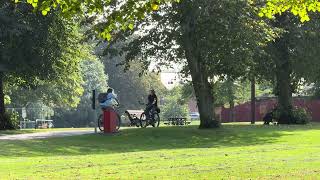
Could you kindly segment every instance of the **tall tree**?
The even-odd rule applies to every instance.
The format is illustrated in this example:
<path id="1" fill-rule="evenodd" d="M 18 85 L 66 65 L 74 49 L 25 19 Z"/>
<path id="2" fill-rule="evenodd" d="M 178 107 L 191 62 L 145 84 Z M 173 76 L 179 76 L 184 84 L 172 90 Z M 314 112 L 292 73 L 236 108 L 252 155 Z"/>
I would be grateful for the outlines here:
<path id="1" fill-rule="evenodd" d="M 214 119 L 214 98 L 212 92 L 212 80 L 217 76 L 224 76 L 237 77 L 243 75 L 247 68 L 255 51 L 260 45 L 273 38 L 274 34 L 263 21 L 259 21 L 255 15 L 257 13 L 253 6 L 245 1 L 219 1 L 218 3 L 214 1 L 182 1 L 180 4 L 174 4 L 160 12 L 146 18 L 146 21 L 138 25 L 139 29 L 128 38 L 115 35 L 121 41 L 127 39 L 129 43 L 124 43 L 123 49 L 127 61 L 139 60 L 148 64 L 151 62 L 161 65 L 170 65 L 171 62 L 185 65 L 184 72 L 191 75 L 194 89 L 199 109 L 201 122 L 200 128 L 208 128 L 219 127 L 219 122 Z M 263 29 L 259 32 L 257 29 Z"/>
<path id="2" fill-rule="evenodd" d="M 15 86 L 34 88 L 44 83 L 50 81 L 54 84 L 56 88 L 63 87 L 60 83 L 73 83 L 68 86 L 76 89 L 75 93 L 81 95 L 82 91 L 81 86 L 81 80 L 76 72 L 79 70 L 79 59 L 74 57 L 79 56 L 79 38 L 75 33 L 74 24 L 65 20 L 61 17 L 53 13 L 49 17 L 44 17 L 40 14 L 36 14 L 30 11 L 30 6 L 23 4 L 17 6 L 12 5 L 10 1 L 1 1 L 1 27 L 0 32 L 3 33 L 0 37 L 0 64 L 5 65 L 8 72 L 3 75 L 1 85 L 9 83 Z M 2 102 L 0 109 L 1 109 L 0 129 L 5 129 L 8 123 L 4 116 L 4 107 Z M 2 95 L 0 101 L 4 102 L 4 96 Z M 5 94 L 1 90 L 0 94 Z M 4 90 L 3 85 L 0 89 Z"/>
<path id="3" fill-rule="evenodd" d="M 311 83 L 316 81 L 316 78 L 320 72 L 317 65 L 319 61 L 317 57 L 319 56 L 318 52 L 319 46 L 317 43 L 319 39 L 319 34 L 316 29 L 319 28 L 319 22 L 316 20 L 318 15 L 313 15 L 314 17 L 312 21 L 303 23 L 296 17 L 288 13 L 285 13 L 281 15 L 277 15 L 275 19 L 270 22 L 273 27 L 279 29 L 279 36 L 265 48 L 265 57 L 257 61 L 260 71 L 259 75 L 261 75 L 273 82 L 275 87 L 274 93 L 278 96 L 278 103 L 280 114 L 279 123 L 285 124 L 289 124 L 294 122 L 292 107 L 293 109 L 292 100 L 293 93 L 297 92 L 299 86 L 304 82 Z"/>

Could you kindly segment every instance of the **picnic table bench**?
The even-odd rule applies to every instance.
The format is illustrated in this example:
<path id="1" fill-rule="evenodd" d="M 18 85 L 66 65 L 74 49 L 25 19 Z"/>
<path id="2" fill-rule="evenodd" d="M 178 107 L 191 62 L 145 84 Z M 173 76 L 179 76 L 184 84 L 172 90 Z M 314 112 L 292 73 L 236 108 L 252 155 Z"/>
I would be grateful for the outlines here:
<path id="1" fill-rule="evenodd" d="M 168 125 L 172 125 L 179 126 L 187 125 L 191 124 L 191 121 L 188 121 L 187 118 L 179 117 L 170 117 L 172 118 L 168 118 L 166 123 L 165 121 L 164 124 Z"/>

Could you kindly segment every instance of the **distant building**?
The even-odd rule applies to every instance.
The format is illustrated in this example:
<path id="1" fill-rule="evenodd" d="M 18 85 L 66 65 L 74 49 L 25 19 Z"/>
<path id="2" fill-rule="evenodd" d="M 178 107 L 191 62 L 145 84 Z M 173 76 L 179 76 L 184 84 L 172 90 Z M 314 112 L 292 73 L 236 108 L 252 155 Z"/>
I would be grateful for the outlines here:
<path id="1" fill-rule="evenodd" d="M 161 76 L 161 81 L 166 88 L 170 90 L 174 88 L 175 87 L 180 84 L 181 80 L 182 80 L 180 76 L 177 72 L 172 71 L 168 71 L 166 72 L 162 72 L 160 76 Z"/>

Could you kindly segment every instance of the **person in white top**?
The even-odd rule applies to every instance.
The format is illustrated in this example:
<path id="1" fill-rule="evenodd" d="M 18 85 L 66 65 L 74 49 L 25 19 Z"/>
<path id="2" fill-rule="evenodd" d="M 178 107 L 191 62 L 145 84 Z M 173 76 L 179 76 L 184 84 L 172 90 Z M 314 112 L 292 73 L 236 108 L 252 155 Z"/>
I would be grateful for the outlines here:
<path id="1" fill-rule="evenodd" d="M 113 89 L 109 88 L 107 91 L 107 95 L 105 101 L 100 103 L 100 106 L 103 108 L 111 107 L 112 108 L 117 105 L 119 105 L 119 102 L 116 96 L 113 92 Z"/>

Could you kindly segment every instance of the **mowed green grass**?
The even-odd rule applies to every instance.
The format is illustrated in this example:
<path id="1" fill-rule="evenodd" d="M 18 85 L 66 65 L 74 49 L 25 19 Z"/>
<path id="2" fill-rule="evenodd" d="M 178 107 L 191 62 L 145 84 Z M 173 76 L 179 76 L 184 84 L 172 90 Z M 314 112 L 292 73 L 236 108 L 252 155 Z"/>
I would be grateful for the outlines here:
<path id="1" fill-rule="evenodd" d="M 26 134 L 42 132 L 60 131 L 70 131 L 87 130 L 93 130 L 93 128 L 51 128 L 49 129 L 31 129 L 15 130 L 0 130 L 0 136 L 7 135 Z"/>
<path id="2" fill-rule="evenodd" d="M 320 124 L 315 124 L 304 126 L 271 126 L 236 124 L 231 124 L 217 130 L 198 130 L 196 126 L 180 127 L 169 127 L 138 129 L 123 129 L 119 135 L 89 135 L 41 140 L 13 141 L 0 141 L 0 179 L 82 179 L 86 180 L 93 179 L 206 179 L 308 179 L 320 180 Z"/>

